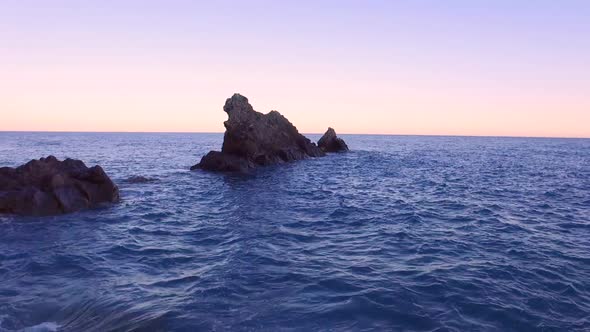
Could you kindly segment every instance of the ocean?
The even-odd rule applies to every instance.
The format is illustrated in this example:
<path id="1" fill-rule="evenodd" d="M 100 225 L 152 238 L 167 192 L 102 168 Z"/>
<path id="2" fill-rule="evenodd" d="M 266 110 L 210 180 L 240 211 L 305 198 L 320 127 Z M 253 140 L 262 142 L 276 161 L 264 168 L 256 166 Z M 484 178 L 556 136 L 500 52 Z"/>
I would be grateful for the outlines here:
<path id="1" fill-rule="evenodd" d="M 207 151 L 221 148 L 223 134 L 121 133 L 48 133 L 0 132 L 0 137 L 0 166 L 14 166 L 48 155 L 81 159 L 89 166 L 100 164 L 120 188 L 122 200 L 119 204 L 57 217 L 26 217 L 0 216 L 0 331 L 464 331 L 590 331 L 590 139 L 341 135 L 351 148 L 351 152 L 259 169 L 247 176 L 188 171 Z M 143 176 L 157 179 L 148 183 L 127 183 L 131 176 Z M 320 135 L 309 135 L 315 142 Z"/>

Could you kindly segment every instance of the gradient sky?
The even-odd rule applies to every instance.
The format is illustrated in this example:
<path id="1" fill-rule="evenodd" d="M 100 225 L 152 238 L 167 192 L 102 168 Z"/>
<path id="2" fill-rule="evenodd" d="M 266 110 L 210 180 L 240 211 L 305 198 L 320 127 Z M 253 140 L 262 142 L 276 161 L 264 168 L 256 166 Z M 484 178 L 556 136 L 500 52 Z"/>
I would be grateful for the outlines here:
<path id="1" fill-rule="evenodd" d="M 226 116 L 221 109 L 226 98 L 236 91 L 248 97 L 256 110 L 266 112 L 274 108 L 289 118 L 302 132 L 319 133 L 331 126 L 341 133 L 590 137 L 590 1 L 472 1 L 320 1 L 118 1 L 0 0 L 0 130 L 222 132 Z"/>

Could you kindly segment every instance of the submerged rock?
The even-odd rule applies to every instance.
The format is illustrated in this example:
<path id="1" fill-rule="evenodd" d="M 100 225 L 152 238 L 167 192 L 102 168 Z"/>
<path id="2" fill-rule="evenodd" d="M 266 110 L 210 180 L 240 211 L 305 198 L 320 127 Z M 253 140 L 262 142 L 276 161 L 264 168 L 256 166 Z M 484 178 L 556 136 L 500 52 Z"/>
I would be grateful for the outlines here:
<path id="1" fill-rule="evenodd" d="M 158 179 L 156 178 L 150 178 L 142 176 L 132 176 L 125 180 L 125 182 L 134 184 L 147 183 L 158 181 Z"/>
<path id="2" fill-rule="evenodd" d="M 80 160 L 67 159 L 63 161 L 59 161 L 53 156 L 34 160 L 16 168 L 4 167 L 0 169 L 0 213 L 5 213 L 23 215 L 53 215 L 74 212 L 105 202 L 112 203 L 119 201 L 119 192 L 117 187 L 106 174 L 100 166 L 96 166 L 89 168 Z"/>
<path id="3" fill-rule="evenodd" d="M 246 171 L 259 165 L 268 165 L 298 160 L 307 158 L 325 156 L 324 152 L 307 138 L 300 134 L 294 125 L 278 112 L 274 111 L 264 114 L 255 111 L 249 103 L 247 98 L 239 94 L 235 94 L 227 99 L 223 108 L 229 117 L 224 123 L 226 130 L 221 151 L 212 151 L 203 157 L 200 163 L 192 167 L 191 170 L 199 168 L 214 171 Z"/>
<path id="4" fill-rule="evenodd" d="M 343 139 L 337 137 L 335 130 L 333 128 L 329 127 L 325 134 L 322 136 L 318 142 L 318 146 L 325 152 L 339 152 L 348 151 L 349 149 Z"/>

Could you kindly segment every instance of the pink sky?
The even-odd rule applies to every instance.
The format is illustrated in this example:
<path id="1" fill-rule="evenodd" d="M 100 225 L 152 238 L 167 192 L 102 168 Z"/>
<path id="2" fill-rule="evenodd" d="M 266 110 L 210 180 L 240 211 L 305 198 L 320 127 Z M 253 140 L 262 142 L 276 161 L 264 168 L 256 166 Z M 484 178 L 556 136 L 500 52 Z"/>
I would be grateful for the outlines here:
<path id="1" fill-rule="evenodd" d="M 291 120 L 303 133 L 322 132 L 330 125 L 341 133 L 590 137 L 590 4 L 574 1 L 559 5 L 541 1 L 529 5 L 500 1 L 483 5 L 461 0 L 445 7 L 433 1 L 417 4 L 368 1 L 271 2 L 267 1 L 237 2 L 129 1 L 87 5 L 72 1 L 6 1 L 0 14 L 0 92 L 1 130 L 222 132 L 226 116 L 221 109 L 226 98 L 237 92 L 248 97 L 256 110 L 266 112 L 275 108 Z"/>

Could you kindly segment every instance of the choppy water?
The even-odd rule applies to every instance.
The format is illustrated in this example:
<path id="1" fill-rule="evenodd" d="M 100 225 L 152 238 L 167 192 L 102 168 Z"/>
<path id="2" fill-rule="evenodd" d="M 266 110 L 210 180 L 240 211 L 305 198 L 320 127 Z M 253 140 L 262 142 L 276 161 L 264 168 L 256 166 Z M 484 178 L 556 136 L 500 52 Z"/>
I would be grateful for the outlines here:
<path id="1" fill-rule="evenodd" d="M 590 330 L 590 140 L 379 136 L 343 136 L 354 151 L 261 170 L 246 177 L 187 171 L 206 151 L 221 147 L 222 134 L 140 134 L 0 133 L 0 166 L 13 166 L 50 154 L 81 159 L 89 165 L 100 164 L 120 187 L 123 201 L 116 206 L 57 217 L 38 218 L 0 217 L 0 331 L 105 331 L 143 330 L 147 331 L 242 330 L 264 331 L 359 330 L 455 331 L 578 331 Z M 160 179 L 156 183 L 128 184 L 123 181 L 136 174 Z"/>

